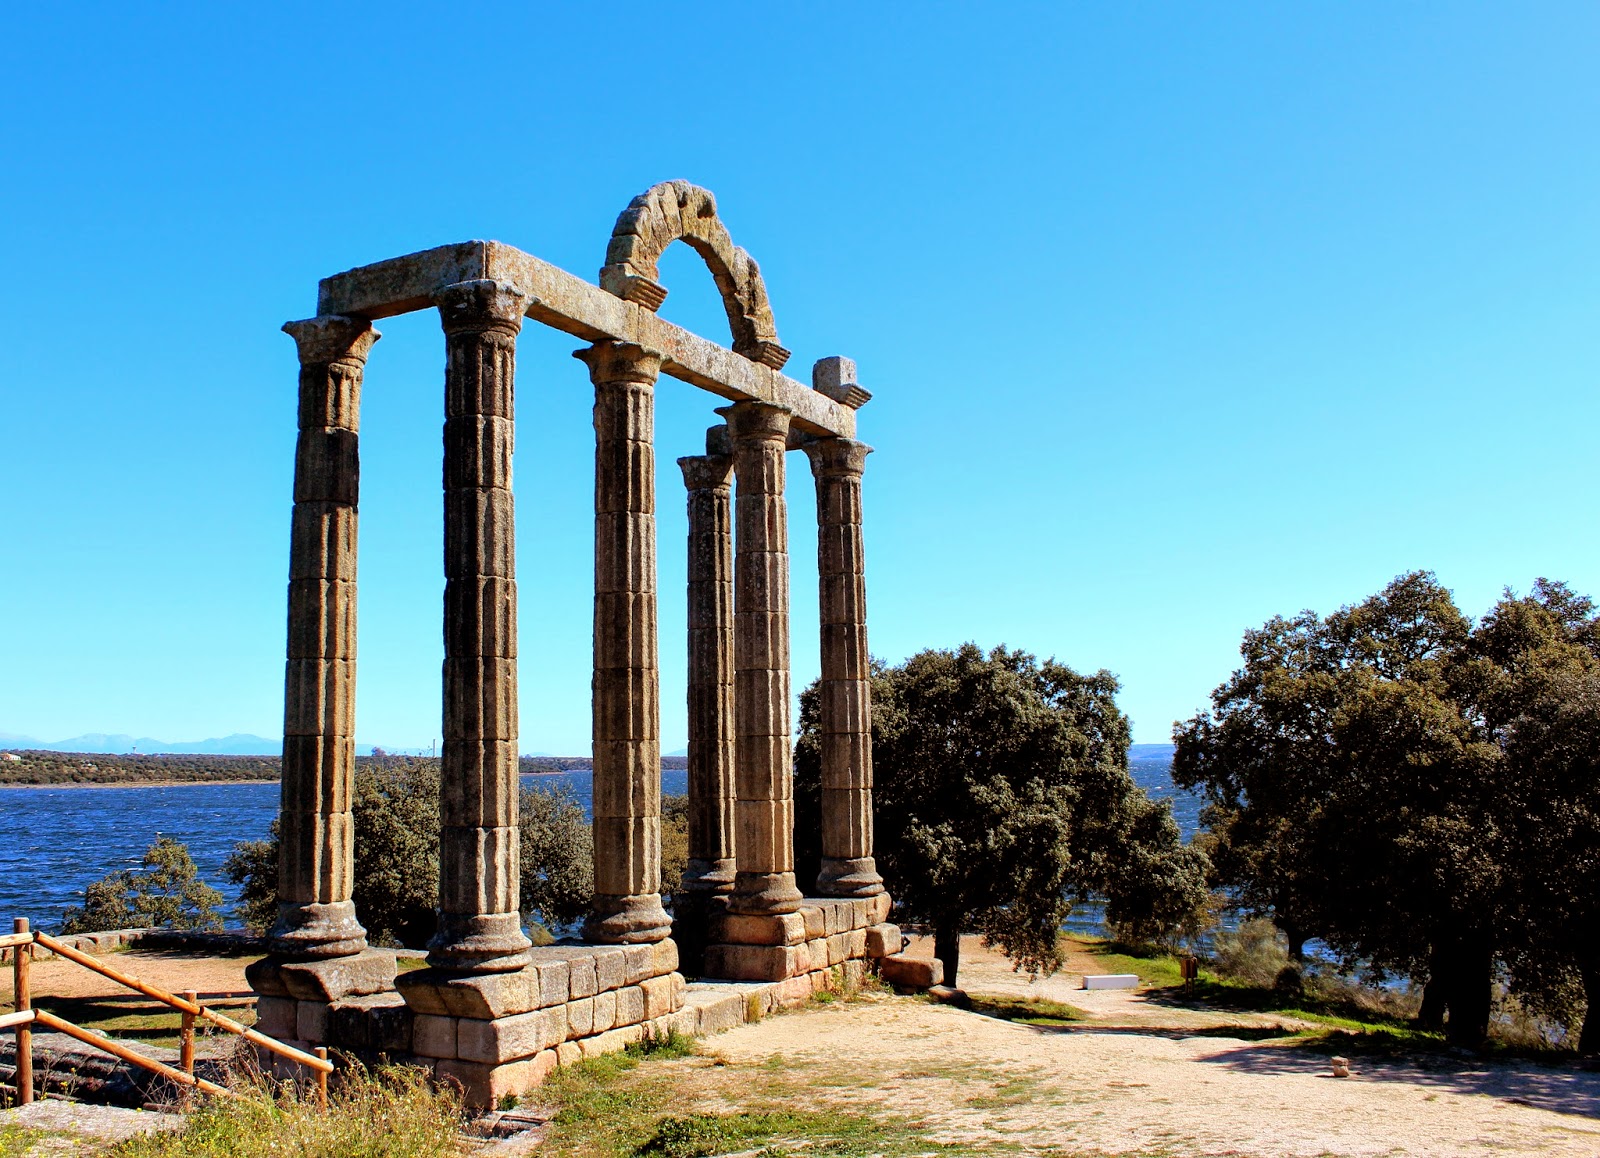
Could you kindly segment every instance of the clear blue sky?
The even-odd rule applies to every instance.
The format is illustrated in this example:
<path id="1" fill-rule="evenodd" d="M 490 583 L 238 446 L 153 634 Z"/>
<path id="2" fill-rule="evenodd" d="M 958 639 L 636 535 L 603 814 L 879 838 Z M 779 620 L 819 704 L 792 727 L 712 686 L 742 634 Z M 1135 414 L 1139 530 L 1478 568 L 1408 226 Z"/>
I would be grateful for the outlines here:
<path id="1" fill-rule="evenodd" d="M 1120 675 L 1139 741 L 1161 741 L 1235 665 L 1241 631 L 1273 614 L 1355 601 L 1407 568 L 1433 568 L 1471 614 L 1543 574 L 1600 594 L 1594 431 L 1600 415 L 1600 9 L 1591 4 L 937 5 L 521 5 L 19 6 L 0 28 L 0 730 L 56 739 L 91 730 L 180 739 L 281 729 L 283 624 L 294 419 L 295 347 L 277 326 L 314 313 L 317 278 L 359 264 L 463 238 L 498 238 L 594 279 L 617 212 L 651 183 L 680 176 L 713 189 L 734 237 L 760 260 L 796 376 L 825 354 L 853 356 L 874 399 L 863 412 L 872 647 L 891 662 L 927 646 L 1001 642 Z M 358 732 L 368 742 L 425 746 L 439 733 L 441 336 L 432 315 L 389 320 L 368 369 L 364 409 Z M 523 749 L 587 752 L 592 452 L 589 387 L 570 338 L 529 324 L 520 347 L 517 463 Z M 665 747 L 683 744 L 682 492 L 673 458 L 696 451 L 715 399 L 663 379 L 658 424 Z M 801 456 L 790 459 L 796 685 L 817 672 L 811 482 Z M 711 281 L 680 245 L 665 260 L 666 317 L 726 340 Z"/>

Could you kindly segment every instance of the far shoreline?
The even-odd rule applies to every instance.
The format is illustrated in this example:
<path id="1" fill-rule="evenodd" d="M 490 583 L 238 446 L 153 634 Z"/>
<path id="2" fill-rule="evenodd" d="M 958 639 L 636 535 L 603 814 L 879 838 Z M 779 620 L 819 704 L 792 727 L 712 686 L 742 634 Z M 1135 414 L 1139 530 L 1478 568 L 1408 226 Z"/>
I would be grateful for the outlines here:
<path id="1" fill-rule="evenodd" d="M 108 788 L 161 788 L 230 785 L 250 785 L 281 784 L 281 778 L 256 778 L 250 779 L 215 778 L 209 779 L 159 780 L 124 779 L 103 781 L 63 781 L 59 782 L 39 781 L 15 781 L 0 783 L 0 790 L 11 789 L 85 789 Z M 553 769 L 535 771 L 519 772 L 519 776 L 563 775 L 591 771 L 590 769 Z"/>

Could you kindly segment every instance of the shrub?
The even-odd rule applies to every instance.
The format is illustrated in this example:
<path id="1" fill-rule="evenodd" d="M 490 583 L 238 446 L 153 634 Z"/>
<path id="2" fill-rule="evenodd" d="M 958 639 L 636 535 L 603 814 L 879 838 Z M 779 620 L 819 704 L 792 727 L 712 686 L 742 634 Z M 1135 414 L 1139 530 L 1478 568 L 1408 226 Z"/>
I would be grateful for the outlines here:
<path id="1" fill-rule="evenodd" d="M 159 834 L 141 858 L 140 867 L 119 870 L 86 887 L 84 905 L 68 909 L 63 916 L 62 933 L 70 934 L 137 927 L 159 927 L 184 930 L 220 928 L 221 919 L 216 909 L 223 899 L 220 893 L 202 882 L 185 843 Z"/>

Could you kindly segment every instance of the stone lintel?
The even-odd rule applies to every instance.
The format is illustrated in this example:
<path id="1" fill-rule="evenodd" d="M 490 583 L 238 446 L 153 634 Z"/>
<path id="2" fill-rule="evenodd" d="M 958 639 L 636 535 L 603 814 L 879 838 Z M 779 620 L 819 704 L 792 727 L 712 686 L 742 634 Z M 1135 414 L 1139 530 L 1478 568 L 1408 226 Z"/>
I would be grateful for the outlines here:
<path id="1" fill-rule="evenodd" d="M 265 996 L 288 997 L 305 1001 L 332 1002 L 394 991 L 397 972 L 396 957 L 391 953 L 370 949 L 355 955 L 308 961 L 286 962 L 270 956 L 253 963 L 246 969 L 246 977 L 254 991 Z"/>
<path id="2" fill-rule="evenodd" d="M 807 433 L 855 437 L 855 409 L 769 367 L 663 320 L 642 305 L 625 300 L 533 256 L 497 241 L 469 241 L 393 258 L 324 278 L 319 287 L 319 315 L 338 314 L 374 320 L 430 307 L 432 294 L 450 284 L 483 279 L 508 281 L 530 297 L 527 316 L 589 342 L 611 339 L 635 343 L 663 354 L 662 372 L 732 401 L 763 401 L 792 409 L 795 423 Z"/>

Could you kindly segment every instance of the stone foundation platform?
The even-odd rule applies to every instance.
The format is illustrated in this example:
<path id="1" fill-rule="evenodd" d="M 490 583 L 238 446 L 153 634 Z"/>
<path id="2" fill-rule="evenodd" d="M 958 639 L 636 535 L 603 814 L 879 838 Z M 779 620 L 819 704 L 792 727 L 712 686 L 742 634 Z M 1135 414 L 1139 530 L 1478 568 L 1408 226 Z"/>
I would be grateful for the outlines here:
<path id="1" fill-rule="evenodd" d="M 668 941 L 627 946 L 558 945 L 532 949 L 532 964 L 513 973 L 468 975 L 423 969 L 397 974 L 394 956 L 374 949 L 352 957 L 292 963 L 266 959 L 251 966 L 247 976 L 258 995 L 257 1029 L 304 1050 L 321 1044 L 365 1058 L 380 1054 L 429 1068 L 440 1078 L 458 1081 L 471 1105 L 486 1106 L 537 1085 L 554 1065 L 621 1049 L 651 1032 L 697 1032 L 697 1026 L 670 1020 L 684 1008 L 687 983 L 679 972 L 676 943 Z"/>
<path id="2" fill-rule="evenodd" d="M 902 941 L 898 927 L 885 922 L 892 904 L 887 893 L 865 898 L 805 898 L 796 912 L 778 915 L 741 915 L 722 912 L 711 917 L 705 957 L 705 976 L 733 980 L 782 982 L 821 973 L 852 961 L 869 961 L 899 953 Z"/>

